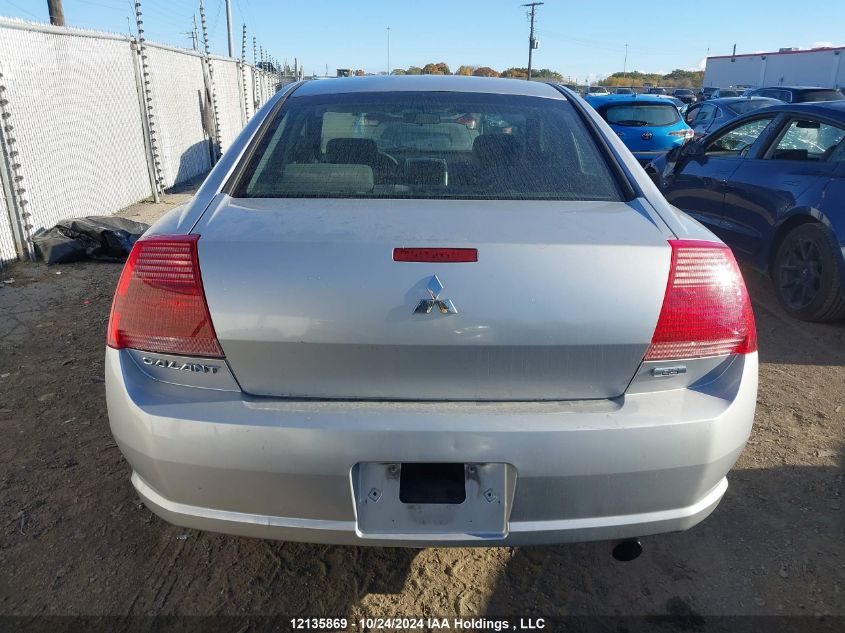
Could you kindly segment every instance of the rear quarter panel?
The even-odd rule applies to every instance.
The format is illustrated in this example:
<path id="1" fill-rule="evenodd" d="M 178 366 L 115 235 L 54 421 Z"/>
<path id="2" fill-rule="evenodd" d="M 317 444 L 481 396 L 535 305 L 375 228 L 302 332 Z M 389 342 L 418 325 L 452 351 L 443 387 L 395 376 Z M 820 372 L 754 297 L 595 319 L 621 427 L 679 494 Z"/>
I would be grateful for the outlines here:
<path id="1" fill-rule="evenodd" d="M 845 162 L 841 162 L 833 178 L 828 184 L 822 195 L 820 203 L 820 220 L 831 229 L 840 248 L 841 257 L 840 264 L 843 278 L 845 278 Z"/>

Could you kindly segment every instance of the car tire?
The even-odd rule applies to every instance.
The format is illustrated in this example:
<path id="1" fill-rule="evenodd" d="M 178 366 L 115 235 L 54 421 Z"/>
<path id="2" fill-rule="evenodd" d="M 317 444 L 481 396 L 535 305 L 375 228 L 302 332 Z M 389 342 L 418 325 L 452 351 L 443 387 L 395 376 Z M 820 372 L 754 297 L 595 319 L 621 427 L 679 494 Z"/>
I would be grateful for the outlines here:
<path id="1" fill-rule="evenodd" d="M 773 261 L 772 276 L 776 295 L 783 308 L 792 316 L 801 320 L 822 322 L 837 321 L 845 318 L 845 297 L 840 250 L 830 232 L 821 223 L 811 222 L 799 226 L 788 233 L 779 246 Z"/>

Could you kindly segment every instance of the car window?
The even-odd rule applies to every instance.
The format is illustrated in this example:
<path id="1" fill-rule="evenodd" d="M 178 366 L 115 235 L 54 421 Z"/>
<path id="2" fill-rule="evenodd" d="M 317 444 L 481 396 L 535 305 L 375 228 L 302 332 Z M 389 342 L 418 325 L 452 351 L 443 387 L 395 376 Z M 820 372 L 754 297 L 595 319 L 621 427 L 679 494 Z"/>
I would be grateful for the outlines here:
<path id="1" fill-rule="evenodd" d="M 768 158 L 775 160 L 819 161 L 826 160 L 832 155 L 845 137 L 845 129 L 817 121 L 802 119 L 796 119 L 789 122 L 788 126 L 771 152 L 769 152 Z"/>
<path id="2" fill-rule="evenodd" d="M 694 105 L 689 107 L 684 115 L 684 119 L 688 124 L 692 124 L 697 116 L 700 110 L 704 106 L 698 105 Z"/>
<path id="3" fill-rule="evenodd" d="M 844 100 L 845 98 L 842 93 L 837 90 L 831 89 L 823 89 L 821 90 L 806 90 L 801 93 L 801 101 L 806 102 L 833 101 Z"/>
<path id="4" fill-rule="evenodd" d="M 603 118 L 612 124 L 623 126 L 641 127 L 646 126 L 665 126 L 675 124 L 679 119 L 679 114 L 676 107 L 668 100 L 665 104 L 657 103 L 644 103 L 638 104 L 630 103 L 606 106 L 601 112 Z"/>
<path id="5" fill-rule="evenodd" d="M 731 103 L 728 108 L 737 114 L 745 114 L 758 109 L 775 105 L 775 102 L 761 99 L 748 99 L 750 100 Z"/>
<path id="6" fill-rule="evenodd" d="M 713 155 L 720 156 L 738 156 L 749 149 L 773 120 L 774 116 L 756 119 L 737 126 L 713 139 L 707 146 L 705 154 L 709 156 Z"/>
<path id="7" fill-rule="evenodd" d="M 621 200 L 623 196 L 602 152 L 569 101 L 510 95 L 451 92 L 397 92 L 393 93 L 353 93 L 289 98 L 273 119 L 242 172 L 233 196 L 246 198 L 321 197 L 480 199 Z"/>
<path id="8" fill-rule="evenodd" d="M 697 125 L 703 124 L 713 120 L 715 117 L 716 108 L 709 104 L 704 104 L 698 111 L 694 120 L 694 124 Z"/>

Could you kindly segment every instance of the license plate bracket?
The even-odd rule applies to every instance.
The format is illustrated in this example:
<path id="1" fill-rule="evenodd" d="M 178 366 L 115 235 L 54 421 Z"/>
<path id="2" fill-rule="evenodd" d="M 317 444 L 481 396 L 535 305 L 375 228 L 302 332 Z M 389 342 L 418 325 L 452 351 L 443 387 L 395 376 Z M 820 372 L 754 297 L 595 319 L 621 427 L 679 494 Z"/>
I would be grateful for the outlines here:
<path id="1" fill-rule="evenodd" d="M 448 540 L 467 537 L 488 538 L 500 538 L 506 535 L 516 478 L 515 467 L 504 463 L 411 463 L 368 462 L 357 464 L 352 471 L 357 517 L 357 529 L 360 536 L 372 538 L 388 538 L 399 535 L 408 538 L 418 534 L 421 538 Z"/>

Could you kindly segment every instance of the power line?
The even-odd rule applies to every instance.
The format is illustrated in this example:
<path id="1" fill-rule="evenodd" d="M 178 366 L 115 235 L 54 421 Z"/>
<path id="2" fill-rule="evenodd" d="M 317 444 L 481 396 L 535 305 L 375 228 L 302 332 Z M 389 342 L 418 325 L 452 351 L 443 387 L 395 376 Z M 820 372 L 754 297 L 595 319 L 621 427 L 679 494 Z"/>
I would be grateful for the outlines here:
<path id="1" fill-rule="evenodd" d="M 5 0 L 6 3 L 12 7 L 38 20 L 44 19 L 42 17 L 37 15 L 26 9 L 16 4 L 10 0 Z"/>

